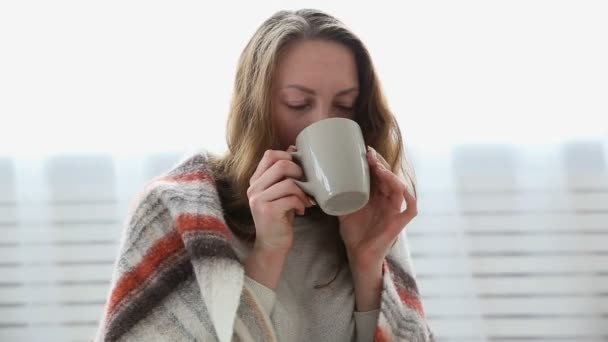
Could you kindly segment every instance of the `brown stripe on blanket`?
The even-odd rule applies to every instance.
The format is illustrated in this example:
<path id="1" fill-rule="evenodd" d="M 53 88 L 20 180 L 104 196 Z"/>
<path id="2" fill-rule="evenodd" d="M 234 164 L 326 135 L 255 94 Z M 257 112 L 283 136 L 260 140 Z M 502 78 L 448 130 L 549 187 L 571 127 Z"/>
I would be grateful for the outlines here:
<path id="1" fill-rule="evenodd" d="M 420 295 L 419 294 L 418 289 L 415 279 L 407 272 L 403 269 L 398 261 L 394 260 L 392 256 L 388 255 L 386 258 L 387 264 L 397 286 L 408 292 L 412 293 L 416 296 Z"/>
<path id="2" fill-rule="evenodd" d="M 229 242 L 224 235 L 214 232 L 196 231 L 192 231 L 183 235 L 182 238 L 186 247 L 192 258 L 212 257 L 217 258 L 217 257 L 230 259 L 238 261 L 238 258 L 233 247 Z"/>
<path id="3" fill-rule="evenodd" d="M 180 236 L 177 232 L 173 232 L 166 235 L 156 241 L 143 257 L 140 262 L 135 265 L 127 272 L 122 275 L 117 281 L 112 290 L 107 311 L 110 316 L 113 313 L 116 307 L 133 291 L 150 277 L 155 272 L 159 265 L 165 262 L 169 257 L 178 253 L 184 249 L 184 244 Z"/>
<path id="4" fill-rule="evenodd" d="M 272 323 L 264 316 L 262 307 L 254 300 L 254 296 L 248 288 L 245 286 L 241 294 L 240 303 L 237 312 L 237 316 L 241 318 L 248 330 L 253 336 L 257 336 L 261 338 L 260 342 L 267 341 L 275 341 L 272 331 Z"/>
<path id="5" fill-rule="evenodd" d="M 106 327 L 106 339 L 112 341 L 119 339 L 122 335 L 134 326 L 143 318 L 181 283 L 193 274 L 192 264 L 186 250 L 181 250 L 180 252 L 169 257 L 162 264 L 158 266 L 155 272 L 142 283 L 123 300 L 115 309 L 109 318 Z"/>
<path id="6" fill-rule="evenodd" d="M 388 272 L 398 294 L 400 299 L 404 305 L 415 310 L 421 317 L 425 318 L 425 312 L 419 297 L 415 280 L 411 275 L 403 270 L 391 257 L 386 257 L 383 267 L 385 275 Z"/>

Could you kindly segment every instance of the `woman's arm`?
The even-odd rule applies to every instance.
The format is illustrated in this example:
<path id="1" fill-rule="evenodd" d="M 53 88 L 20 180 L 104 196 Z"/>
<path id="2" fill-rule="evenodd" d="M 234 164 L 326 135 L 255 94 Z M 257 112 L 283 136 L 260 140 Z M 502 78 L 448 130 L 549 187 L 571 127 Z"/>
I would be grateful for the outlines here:
<path id="1" fill-rule="evenodd" d="M 382 287 L 382 263 L 363 266 L 355 265 L 351 262 L 350 266 L 355 290 L 356 310 L 361 312 L 375 310 L 380 308 L 380 303 Z M 349 261 L 355 259 L 350 257 L 349 257 Z"/>
<path id="2" fill-rule="evenodd" d="M 286 258 L 288 251 L 274 250 L 266 249 L 258 244 L 254 244 L 254 247 L 244 263 L 245 271 L 246 275 L 254 280 L 270 289 L 275 290 L 278 284 Z"/>

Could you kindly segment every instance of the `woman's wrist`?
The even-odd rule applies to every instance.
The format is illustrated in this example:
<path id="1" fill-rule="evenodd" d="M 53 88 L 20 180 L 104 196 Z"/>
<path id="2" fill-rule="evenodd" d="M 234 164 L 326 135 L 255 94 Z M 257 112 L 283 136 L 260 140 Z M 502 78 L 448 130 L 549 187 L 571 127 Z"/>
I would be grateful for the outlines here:
<path id="1" fill-rule="evenodd" d="M 375 310 L 380 308 L 382 287 L 382 263 L 372 265 L 368 264 L 364 267 L 361 266 L 354 263 L 350 263 L 351 272 L 355 290 L 356 311 L 365 312 Z"/>
<path id="2" fill-rule="evenodd" d="M 253 248 L 247 258 L 244 265 L 245 273 L 247 276 L 270 289 L 275 290 L 278 284 L 288 252 L 288 250 L 275 250 L 266 248 L 260 244 L 254 243 Z"/>

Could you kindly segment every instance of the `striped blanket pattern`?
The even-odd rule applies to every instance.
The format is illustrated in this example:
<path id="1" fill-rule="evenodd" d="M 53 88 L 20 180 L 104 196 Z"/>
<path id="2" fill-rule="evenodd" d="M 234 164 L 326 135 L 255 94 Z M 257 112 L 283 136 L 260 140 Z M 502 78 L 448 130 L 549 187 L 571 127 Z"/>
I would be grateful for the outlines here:
<path id="1" fill-rule="evenodd" d="M 132 202 L 123 228 L 106 303 L 93 341 L 236 341 L 276 341 L 271 321 L 256 298 L 244 285 L 244 268 L 237 258 L 232 245 L 236 238 L 227 226 L 213 175 L 208 163 L 209 152 L 201 150 L 186 157 L 167 172 L 149 182 Z M 398 257 L 389 254 L 383 265 L 383 284 L 380 313 L 373 341 L 407 341 L 412 342 L 435 341 L 427 322 L 407 255 Z"/>

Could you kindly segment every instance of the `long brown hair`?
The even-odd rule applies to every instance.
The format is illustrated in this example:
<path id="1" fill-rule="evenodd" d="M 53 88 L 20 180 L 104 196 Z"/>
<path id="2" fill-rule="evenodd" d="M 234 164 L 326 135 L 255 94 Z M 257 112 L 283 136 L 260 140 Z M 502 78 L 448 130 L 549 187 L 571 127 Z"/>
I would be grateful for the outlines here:
<path id="1" fill-rule="evenodd" d="M 357 66 L 360 92 L 355 105 L 354 119 L 361 127 L 366 145 L 372 146 L 387 160 L 392 170 L 400 175 L 415 197 L 417 197 L 414 171 L 405 153 L 401 133 L 395 118 L 389 109 L 383 94 L 368 51 L 360 39 L 338 19 L 321 11 L 312 9 L 303 9 L 294 11 L 280 10 L 262 23 L 244 49 L 239 59 L 227 125 L 227 138 L 228 150 L 222 157 L 213 157 L 211 161 L 227 221 L 232 231 L 241 238 L 251 241 L 255 239 L 255 229 L 251 230 L 252 218 L 246 193 L 249 186 L 249 181 L 264 153 L 268 149 L 280 149 L 276 131 L 271 119 L 271 87 L 277 64 L 282 49 L 288 44 L 308 39 L 319 39 L 343 44 L 353 52 Z"/>

